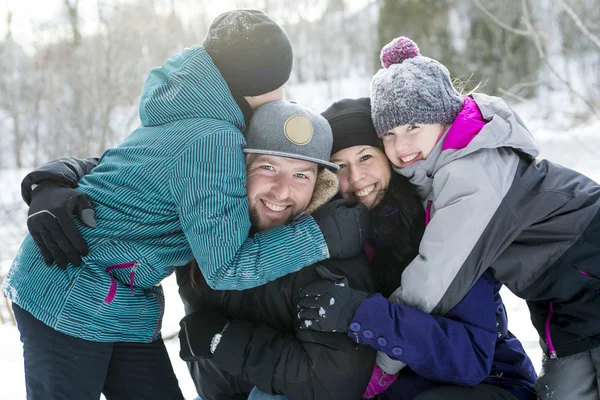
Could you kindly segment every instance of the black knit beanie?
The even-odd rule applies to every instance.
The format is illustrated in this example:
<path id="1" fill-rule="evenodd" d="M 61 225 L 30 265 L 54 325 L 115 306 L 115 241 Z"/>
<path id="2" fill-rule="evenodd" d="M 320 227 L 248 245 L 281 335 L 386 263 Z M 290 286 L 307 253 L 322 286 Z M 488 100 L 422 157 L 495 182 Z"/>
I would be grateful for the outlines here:
<path id="1" fill-rule="evenodd" d="M 383 149 L 382 143 L 376 133 L 371 116 L 370 98 L 360 98 L 358 99 L 344 99 L 336 102 L 321 114 L 327 119 L 331 126 L 333 134 L 333 144 L 331 154 L 335 153 L 346 148 L 359 145 L 368 145 Z"/>
<path id="2" fill-rule="evenodd" d="M 270 92 L 282 86 L 289 79 L 293 62 L 293 54 L 291 45 L 287 36 L 279 26 L 269 17 L 260 10 L 244 10 L 240 9 L 227 12 L 220 15 L 212 22 L 205 39 L 203 45 L 227 83 L 231 91 L 244 96 L 256 96 Z"/>

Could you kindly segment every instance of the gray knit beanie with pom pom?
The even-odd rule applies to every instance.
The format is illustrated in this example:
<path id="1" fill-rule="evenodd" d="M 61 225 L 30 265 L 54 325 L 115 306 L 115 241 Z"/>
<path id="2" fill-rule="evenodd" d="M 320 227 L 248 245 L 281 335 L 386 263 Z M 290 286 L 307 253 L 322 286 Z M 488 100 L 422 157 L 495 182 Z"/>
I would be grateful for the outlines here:
<path id="1" fill-rule="evenodd" d="M 450 74 L 447 68 L 437 61 L 420 55 L 420 51 L 415 42 L 405 37 L 398 37 L 384 47 L 380 56 L 383 68 L 376 73 L 371 82 L 371 111 L 374 125 L 379 136 L 396 127 L 409 124 L 451 124 L 463 107 L 463 98 L 456 90 L 452 84 Z"/>

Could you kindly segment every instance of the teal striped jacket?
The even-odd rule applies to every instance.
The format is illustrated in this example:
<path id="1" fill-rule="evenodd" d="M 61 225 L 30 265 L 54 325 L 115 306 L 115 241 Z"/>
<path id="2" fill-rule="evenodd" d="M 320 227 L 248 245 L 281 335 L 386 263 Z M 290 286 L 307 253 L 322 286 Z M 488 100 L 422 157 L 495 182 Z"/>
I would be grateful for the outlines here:
<path id="1" fill-rule="evenodd" d="M 57 331 L 87 340 L 105 342 L 150 342 L 159 337 L 165 298 L 159 283 L 175 269 L 196 258 L 209 285 L 216 289 L 244 289 L 258 286 L 328 257 L 327 246 L 317 224 L 311 217 L 303 215 L 289 225 L 262 232 L 248 239 L 250 224 L 247 205 L 245 161 L 242 149 L 245 144 L 242 132 L 245 127 L 242 113 L 218 70 L 202 47 L 193 47 L 173 56 L 164 65 L 153 70 L 147 79 L 140 103 L 141 127 L 132 132 L 121 145 L 105 152 L 96 168 L 81 180 L 78 189 L 88 195 L 95 205 L 97 227 L 93 229 L 78 225 L 91 250 L 80 267 L 69 266 L 66 270 L 47 267 L 30 235 L 25 239 L 2 287 L 11 300 Z"/>

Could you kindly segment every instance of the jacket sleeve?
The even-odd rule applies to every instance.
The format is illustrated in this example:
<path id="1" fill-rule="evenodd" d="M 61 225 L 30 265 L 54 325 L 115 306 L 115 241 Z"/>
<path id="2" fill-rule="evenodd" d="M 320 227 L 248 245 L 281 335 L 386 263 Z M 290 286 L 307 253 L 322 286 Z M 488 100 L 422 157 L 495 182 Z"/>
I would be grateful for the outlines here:
<path id="1" fill-rule="evenodd" d="M 327 246 L 318 226 L 312 217 L 302 214 L 288 225 L 260 232 L 249 239 L 250 223 L 246 190 L 246 170 L 243 152 L 244 138 L 238 131 L 219 131 L 202 137 L 182 152 L 170 173 L 169 185 L 182 227 L 196 259 L 209 286 L 218 290 L 239 290 L 259 286 L 327 258 L 329 254 Z"/>
<path id="2" fill-rule="evenodd" d="M 510 188 L 518 165 L 518 157 L 509 149 L 485 149 L 451 162 L 435 173 L 433 181 L 434 200 L 432 218 L 426 228 L 419 249 L 419 253 L 403 272 L 401 286 L 389 297 L 392 301 L 414 306 L 426 312 L 443 315 L 456 306 L 479 278 L 490 266 L 507 244 L 514 240 L 522 228 L 503 198 Z"/>
<path id="3" fill-rule="evenodd" d="M 254 387 L 252 383 L 232 376 L 228 373 L 220 368 L 210 359 L 202 359 L 196 361 L 187 363 L 189 371 L 195 386 L 197 392 L 201 399 L 210 400 L 247 400 L 249 394 Z"/>
<path id="4" fill-rule="evenodd" d="M 51 161 L 42 165 L 26 175 L 21 184 L 21 192 L 23 200 L 29 205 L 31 201 L 32 186 L 42 183 L 44 181 L 55 181 L 69 186 L 73 188 L 77 187 L 79 180 L 85 175 L 89 174 L 92 170 L 98 164 L 99 158 L 80 159 L 72 157 L 63 157 Z"/>
<path id="5" fill-rule="evenodd" d="M 361 343 L 367 344 L 395 359 L 403 362 L 419 375 L 432 381 L 450 384 L 473 386 L 478 384 L 490 374 L 497 339 L 496 316 L 494 300 L 494 287 L 489 273 L 481 278 L 458 305 L 445 316 L 431 315 L 413 307 L 391 302 L 379 294 L 372 295 L 361 304 L 354 318 L 348 336 Z"/>
<path id="6" fill-rule="evenodd" d="M 264 392 L 287 395 L 294 399 L 318 400 L 333 399 L 353 400 L 361 398 L 370 377 L 374 363 L 374 351 L 367 346 L 357 345 L 342 334 L 304 331 L 284 333 L 275 330 L 265 324 L 254 324 L 249 321 L 231 321 L 211 359 L 215 364 L 235 377 L 250 381 Z"/>

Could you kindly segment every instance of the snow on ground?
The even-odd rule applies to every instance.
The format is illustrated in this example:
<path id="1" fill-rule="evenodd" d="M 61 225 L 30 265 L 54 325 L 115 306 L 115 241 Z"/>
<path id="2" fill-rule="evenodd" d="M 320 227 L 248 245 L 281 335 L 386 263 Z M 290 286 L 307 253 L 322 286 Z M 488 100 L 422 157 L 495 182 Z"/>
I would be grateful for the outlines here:
<path id="1" fill-rule="evenodd" d="M 600 181 L 600 159 L 597 155 L 600 149 L 600 118 L 575 126 L 573 115 L 569 115 L 569 110 L 559 108 L 560 103 L 570 104 L 560 97 L 550 101 L 551 104 L 557 104 L 556 109 L 542 113 L 537 103 L 532 101 L 514 106 L 534 135 L 542 152 L 540 156 L 570 167 L 588 175 L 595 180 Z M 0 192 L 0 275 L 7 272 L 10 262 L 25 234 L 26 208 L 20 199 L 19 184 L 27 170 L 0 170 L 0 181 L 2 185 Z M 10 324 L 0 325 L 0 372 L 3 382 L 11 382 L 2 386 L 2 399 L 24 399 L 25 395 L 23 371 L 22 350 L 17 329 Z M 528 310 L 524 302 L 504 288 L 502 292 L 509 318 L 509 329 L 520 339 L 539 373 L 542 353 L 539 347 L 537 334 L 530 323 Z M 178 297 L 177 288 L 174 277 L 170 277 L 163 282 L 166 295 L 166 309 L 163 327 L 163 337 L 174 336 L 178 330 L 178 322 L 183 315 L 183 307 Z M 313 93 L 326 93 L 332 89 L 323 84 L 312 86 L 290 88 L 290 97 L 319 111 L 323 110 L 330 102 L 321 98 L 315 98 Z M 178 342 L 176 338 L 167 341 L 167 346 L 181 387 L 186 398 L 193 398 L 196 393 L 184 363 L 178 358 Z M 368 96 L 368 81 L 355 81 L 342 83 L 354 91 L 347 96 Z"/>

